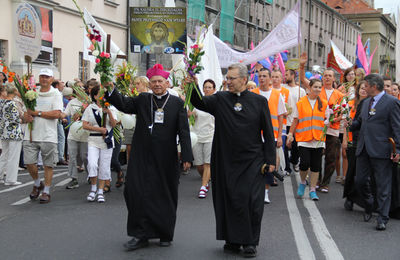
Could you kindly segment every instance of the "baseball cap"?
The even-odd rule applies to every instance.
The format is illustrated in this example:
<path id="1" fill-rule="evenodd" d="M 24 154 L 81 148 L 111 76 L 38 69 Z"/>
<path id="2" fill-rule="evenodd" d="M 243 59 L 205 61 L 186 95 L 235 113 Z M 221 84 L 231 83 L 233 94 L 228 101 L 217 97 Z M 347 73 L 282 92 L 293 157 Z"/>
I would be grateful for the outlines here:
<path id="1" fill-rule="evenodd" d="M 53 72 L 52 70 L 47 68 L 44 68 L 40 70 L 39 76 L 42 75 L 46 76 L 53 77 Z"/>

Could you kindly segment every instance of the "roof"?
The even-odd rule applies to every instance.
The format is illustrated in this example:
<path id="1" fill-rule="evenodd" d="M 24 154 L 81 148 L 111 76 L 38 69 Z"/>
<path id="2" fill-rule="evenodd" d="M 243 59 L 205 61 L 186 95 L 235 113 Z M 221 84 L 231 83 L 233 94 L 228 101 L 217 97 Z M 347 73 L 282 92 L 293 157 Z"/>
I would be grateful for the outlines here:
<path id="1" fill-rule="evenodd" d="M 375 9 L 369 5 L 369 4 L 362 0 L 324 0 L 321 2 L 323 2 L 341 14 L 347 14 L 368 13 L 381 13 Z"/>

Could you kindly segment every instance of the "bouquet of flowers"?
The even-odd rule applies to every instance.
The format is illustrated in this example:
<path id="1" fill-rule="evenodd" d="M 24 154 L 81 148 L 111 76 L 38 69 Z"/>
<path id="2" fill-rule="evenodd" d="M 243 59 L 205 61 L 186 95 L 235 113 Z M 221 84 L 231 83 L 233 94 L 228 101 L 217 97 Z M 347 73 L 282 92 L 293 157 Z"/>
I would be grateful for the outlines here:
<path id="1" fill-rule="evenodd" d="M 76 0 L 72 0 L 79 12 L 84 24 L 87 33 L 87 37 L 89 38 L 92 43 L 89 48 L 92 53 L 92 55 L 96 57 L 95 61 L 96 65 L 93 72 L 100 74 L 100 81 L 102 85 L 108 82 L 112 82 L 113 76 L 113 69 L 111 61 L 111 54 L 106 52 L 105 53 L 105 49 L 104 42 L 102 42 L 102 37 L 99 30 L 96 29 L 95 25 L 87 24 L 84 18 L 83 13 L 77 3 Z"/>
<path id="2" fill-rule="evenodd" d="M 8 82 L 10 83 L 14 82 L 15 85 L 21 96 L 21 98 L 23 102 L 27 109 L 34 111 L 35 109 L 38 95 L 37 88 L 33 75 L 24 74 L 21 79 L 15 72 L 11 72 L 1 59 L 0 60 L 0 64 L 3 68 L 3 72 L 8 75 Z M 30 131 L 32 131 L 33 127 L 33 122 L 30 122 L 28 125 Z"/>
<path id="3" fill-rule="evenodd" d="M 184 60 L 186 71 L 186 73 L 192 77 L 199 73 L 204 68 L 200 64 L 202 56 L 206 53 L 203 50 L 204 45 L 200 40 L 200 32 L 194 45 L 190 46 L 191 53 L 186 47 L 184 51 L 185 53 Z M 184 88 L 186 95 L 184 106 L 189 106 L 189 109 L 192 110 L 193 106 L 190 102 L 190 97 L 194 88 L 201 99 L 201 94 L 197 88 L 195 82 L 190 83 L 186 84 L 185 83 Z M 202 31 L 203 27 L 199 30 Z"/>
<path id="4" fill-rule="evenodd" d="M 76 84 L 75 84 L 70 87 L 74 90 L 75 94 L 72 95 L 83 104 L 81 105 L 80 109 L 75 113 L 78 113 L 79 117 L 80 118 L 85 110 L 90 104 L 92 102 L 90 97 L 88 95 L 81 87 Z M 69 128 L 72 124 L 80 120 L 74 120 L 76 119 L 72 118 L 71 123 L 65 127 L 65 129 Z"/>
<path id="5" fill-rule="evenodd" d="M 138 96 L 138 92 L 136 88 L 136 87 L 131 88 L 135 79 L 135 75 L 137 70 L 137 68 L 129 63 L 124 62 L 122 66 L 117 65 L 117 70 L 115 74 L 116 78 L 116 87 L 122 94 L 126 96 L 133 97 Z"/>
<path id="6" fill-rule="evenodd" d="M 99 94 L 99 101 L 100 105 L 103 110 L 103 115 L 101 119 L 101 124 L 104 128 L 106 123 L 104 120 L 106 118 L 107 114 L 108 113 L 104 112 L 104 109 L 109 109 L 110 105 L 110 103 L 106 101 L 105 97 L 106 93 L 106 87 L 101 86 Z M 113 133 L 114 138 L 118 143 L 120 140 L 122 135 L 121 133 L 122 129 L 120 128 L 120 124 L 118 124 L 111 130 Z"/>
<path id="7" fill-rule="evenodd" d="M 330 117 L 326 120 L 325 121 L 323 130 L 323 134 L 321 137 L 320 142 L 326 136 L 328 128 L 330 124 L 342 119 L 345 117 L 345 120 L 351 120 L 350 115 L 349 117 L 350 110 L 349 106 L 345 103 L 344 104 L 345 98 L 342 98 L 340 102 L 334 105 L 329 105 L 329 111 Z"/>

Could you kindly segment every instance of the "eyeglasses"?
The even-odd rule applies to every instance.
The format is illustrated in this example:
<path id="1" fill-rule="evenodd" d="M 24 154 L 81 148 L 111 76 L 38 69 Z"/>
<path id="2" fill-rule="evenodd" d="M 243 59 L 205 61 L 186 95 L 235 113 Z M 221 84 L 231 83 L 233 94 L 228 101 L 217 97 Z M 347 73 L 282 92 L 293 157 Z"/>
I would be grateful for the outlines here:
<path id="1" fill-rule="evenodd" d="M 228 81 L 232 81 L 240 77 L 226 77 L 227 82 Z"/>

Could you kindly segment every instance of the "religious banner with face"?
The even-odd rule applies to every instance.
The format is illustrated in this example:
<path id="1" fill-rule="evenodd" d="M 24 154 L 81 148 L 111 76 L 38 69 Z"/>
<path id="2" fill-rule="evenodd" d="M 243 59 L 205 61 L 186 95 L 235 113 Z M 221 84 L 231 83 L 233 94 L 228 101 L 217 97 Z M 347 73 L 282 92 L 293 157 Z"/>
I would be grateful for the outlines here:
<path id="1" fill-rule="evenodd" d="M 186 42 L 186 8 L 178 7 L 173 7 L 169 8 L 165 7 L 130 7 L 130 35 L 131 53 L 145 53 L 154 54 L 158 53 L 173 54 L 182 54 L 184 50 Z"/>

